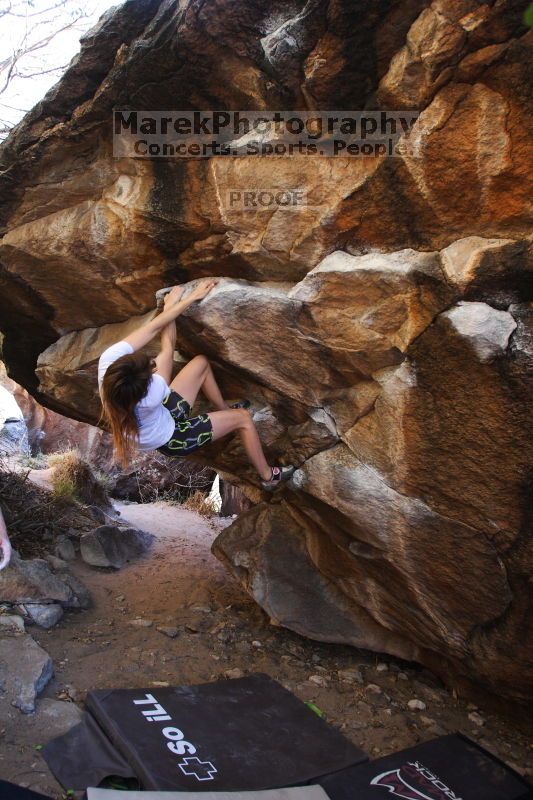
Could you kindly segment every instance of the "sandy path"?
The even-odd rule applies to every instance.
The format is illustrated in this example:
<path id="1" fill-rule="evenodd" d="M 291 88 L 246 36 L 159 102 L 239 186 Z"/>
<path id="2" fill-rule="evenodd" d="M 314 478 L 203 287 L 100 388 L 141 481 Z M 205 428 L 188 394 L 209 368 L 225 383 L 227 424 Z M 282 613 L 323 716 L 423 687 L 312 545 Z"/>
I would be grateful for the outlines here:
<path id="1" fill-rule="evenodd" d="M 145 556 L 119 571 L 92 569 L 78 560 L 71 568 L 89 587 L 95 604 L 88 611 L 68 612 L 60 624 L 50 632 L 32 627 L 31 634 L 52 656 L 57 674 L 42 696 L 49 698 L 70 699 L 81 705 L 88 689 L 111 687 L 148 687 L 163 683 L 177 684 L 198 683 L 224 677 L 227 671 L 266 672 L 307 701 L 315 702 L 345 734 L 374 757 L 406 747 L 444 732 L 460 730 L 485 744 L 506 760 L 522 768 L 533 769 L 532 751 L 526 738 L 509 723 L 480 709 L 485 724 L 481 727 L 468 718 L 473 709 L 452 697 L 429 673 L 414 666 L 351 648 L 313 643 L 283 629 L 274 627 L 209 551 L 222 520 L 214 526 L 196 514 L 171 505 L 158 503 L 145 505 L 117 504 L 124 521 L 157 535 L 151 549 Z M 39 712 L 30 719 L 12 708 L 2 719 L 0 703 L 0 776 L 58 798 L 63 795 L 35 747 L 53 736 L 53 728 Z M 423 712 L 408 711 L 407 702 L 415 697 L 424 701 L 427 707 Z M 170 638 L 156 629 L 162 625 L 179 629 L 176 638 Z M 356 677 L 347 679 L 341 670 L 352 670 Z M 145 628 L 132 621 L 144 619 Z"/>

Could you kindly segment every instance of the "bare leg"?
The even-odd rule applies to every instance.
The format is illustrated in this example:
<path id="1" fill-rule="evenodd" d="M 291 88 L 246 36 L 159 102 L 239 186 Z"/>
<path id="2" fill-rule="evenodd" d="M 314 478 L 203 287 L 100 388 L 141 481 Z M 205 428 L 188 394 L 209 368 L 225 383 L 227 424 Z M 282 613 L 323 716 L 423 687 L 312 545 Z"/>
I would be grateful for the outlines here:
<path id="1" fill-rule="evenodd" d="M 224 410 L 229 408 L 224 400 L 217 384 L 211 367 L 208 360 L 205 356 L 200 355 L 195 357 L 179 372 L 170 385 L 170 387 L 184 398 L 192 408 L 196 400 L 198 393 L 201 389 L 206 398 L 219 410 Z"/>
<path id="2" fill-rule="evenodd" d="M 234 431 L 238 431 L 240 435 L 249 460 L 256 469 L 263 480 L 270 480 L 272 471 L 265 458 L 257 430 L 249 412 L 243 409 L 231 409 L 212 412 L 208 414 L 213 426 L 213 442 Z"/>

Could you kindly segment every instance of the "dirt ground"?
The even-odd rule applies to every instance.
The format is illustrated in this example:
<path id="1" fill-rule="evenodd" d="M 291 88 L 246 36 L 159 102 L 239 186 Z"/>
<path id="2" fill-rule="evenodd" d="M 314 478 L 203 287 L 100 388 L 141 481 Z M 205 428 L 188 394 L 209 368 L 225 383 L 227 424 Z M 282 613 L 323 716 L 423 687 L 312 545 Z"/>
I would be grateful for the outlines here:
<path id="1" fill-rule="evenodd" d="M 533 776 L 533 744 L 508 721 L 454 698 L 427 670 L 386 657 L 346 647 L 316 643 L 273 625 L 212 555 L 209 548 L 219 529 L 230 520 L 207 520 L 181 507 L 162 503 L 140 505 L 116 503 L 124 520 L 157 536 L 148 554 L 119 571 L 92 568 L 77 560 L 71 568 L 92 592 L 93 606 L 88 610 L 68 613 L 52 631 L 27 627 L 32 636 L 46 649 L 54 661 L 55 677 L 45 690 L 35 715 L 25 716 L 11 708 L 6 719 L 0 719 L 0 776 L 57 798 L 64 796 L 39 753 L 40 747 L 57 732 L 43 711 L 52 697 L 82 706 L 85 694 L 89 689 L 111 687 L 138 687 L 198 683 L 255 672 L 266 672 L 305 701 L 312 701 L 325 713 L 327 720 L 374 758 L 448 732 L 460 731 L 472 737 L 527 776 Z M 410 710 L 408 702 L 416 699 L 426 705 L 424 709 Z"/>

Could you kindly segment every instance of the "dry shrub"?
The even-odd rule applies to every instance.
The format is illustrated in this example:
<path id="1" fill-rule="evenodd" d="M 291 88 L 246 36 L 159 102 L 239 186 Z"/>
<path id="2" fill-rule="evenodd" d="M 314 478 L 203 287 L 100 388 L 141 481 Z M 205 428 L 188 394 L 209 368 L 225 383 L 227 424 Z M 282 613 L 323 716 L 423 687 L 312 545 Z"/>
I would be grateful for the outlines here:
<path id="1" fill-rule="evenodd" d="M 57 498 L 51 493 L 35 485 L 29 480 L 28 471 L 13 468 L 8 461 L 0 459 L 0 503 L 13 547 L 24 557 L 33 557 L 43 555 L 50 550 L 50 544 L 56 536 L 62 534 L 70 527 L 82 523 L 86 524 L 88 529 L 94 526 L 94 520 L 71 502 L 63 498 Z"/>
<path id="2" fill-rule="evenodd" d="M 197 490 L 188 496 L 181 505 L 181 507 L 194 512 L 204 517 L 209 518 L 218 513 L 213 502 L 209 500 L 209 497 L 201 491 Z"/>
<path id="3" fill-rule="evenodd" d="M 48 459 L 50 465 L 54 467 L 52 475 L 52 488 L 56 498 L 78 500 L 86 504 L 106 507 L 110 504 L 106 489 L 94 472 L 90 464 L 83 459 L 77 450 L 73 449 L 60 453 L 50 455 Z"/>
<path id="4" fill-rule="evenodd" d="M 209 493 L 216 474 L 211 468 L 183 458 L 170 458 L 154 451 L 141 455 L 133 461 L 130 470 L 115 475 L 114 484 L 109 492 L 113 497 L 141 503 L 154 502 L 161 500 L 183 502 L 197 491 L 205 495 Z"/>

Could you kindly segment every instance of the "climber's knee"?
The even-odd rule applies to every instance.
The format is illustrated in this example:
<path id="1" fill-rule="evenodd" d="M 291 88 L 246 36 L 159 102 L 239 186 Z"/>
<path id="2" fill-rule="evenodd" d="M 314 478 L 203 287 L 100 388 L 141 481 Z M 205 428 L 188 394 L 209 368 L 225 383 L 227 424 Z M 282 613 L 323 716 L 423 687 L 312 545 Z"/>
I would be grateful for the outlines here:
<path id="1" fill-rule="evenodd" d="M 239 415 L 239 427 L 245 429 L 249 429 L 254 427 L 254 423 L 252 418 L 248 410 L 240 408 L 242 409 L 236 409 L 235 413 Z"/>
<path id="2" fill-rule="evenodd" d="M 197 367 L 203 371 L 206 371 L 209 366 L 209 361 L 205 355 L 196 355 L 192 360 Z"/>

